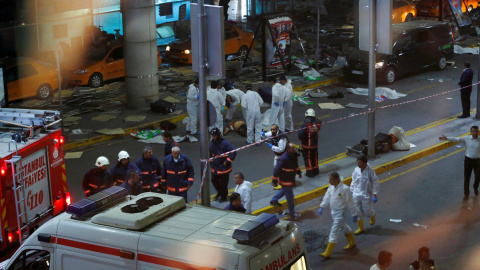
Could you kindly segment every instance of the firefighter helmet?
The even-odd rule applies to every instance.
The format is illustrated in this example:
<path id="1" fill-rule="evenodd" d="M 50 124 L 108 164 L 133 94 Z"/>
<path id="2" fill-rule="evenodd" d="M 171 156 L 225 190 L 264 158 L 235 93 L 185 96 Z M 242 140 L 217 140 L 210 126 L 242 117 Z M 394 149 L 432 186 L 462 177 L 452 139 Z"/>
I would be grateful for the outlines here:
<path id="1" fill-rule="evenodd" d="M 101 167 L 105 165 L 109 165 L 109 161 L 105 156 L 101 156 L 99 157 L 98 157 L 95 164 L 97 167 Z"/>
<path id="2" fill-rule="evenodd" d="M 123 150 L 119 152 L 118 155 L 118 161 L 121 161 L 123 159 L 128 159 L 129 157 L 129 156 L 128 152 L 127 152 Z"/>
<path id="3" fill-rule="evenodd" d="M 310 108 L 311 109 L 308 109 L 305 113 L 305 117 L 315 117 L 315 112 L 314 110 Z"/>
<path id="4" fill-rule="evenodd" d="M 221 132 L 218 128 L 214 128 L 210 131 L 210 135 L 212 136 L 214 135 L 221 136 Z"/>

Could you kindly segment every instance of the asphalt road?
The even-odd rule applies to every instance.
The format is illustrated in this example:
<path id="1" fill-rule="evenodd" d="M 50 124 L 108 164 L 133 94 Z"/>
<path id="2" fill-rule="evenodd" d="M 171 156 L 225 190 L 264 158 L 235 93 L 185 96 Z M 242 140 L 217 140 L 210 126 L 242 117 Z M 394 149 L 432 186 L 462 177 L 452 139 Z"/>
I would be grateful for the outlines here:
<path id="1" fill-rule="evenodd" d="M 406 131 L 461 112 L 459 91 L 416 102 L 376 111 L 376 132 L 382 132 L 387 133 L 394 126 L 403 127 Z M 455 55 L 455 66 L 447 66 L 446 70 L 440 72 L 431 69 L 427 69 L 400 80 L 389 87 L 399 92 L 408 94 L 408 96 L 397 100 L 389 100 L 377 103 L 377 106 L 384 106 L 417 99 L 455 89 L 463 68 L 463 61 L 472 61 L 472 70 L 477 71 L 476 63 L 473 63 L 471 55 Z M 67 177 L 73 200 L 77 200 L 84 196 L 81 187 L 82 178 L 85 172 L 93 166 L 97 157 L 102 155 L 107 156 L 112 164 L 117 163 L 117 153 L 122 150 L 129 152 L 133 161 L 139 157 L 145 144 L 141 143 L 130 137 L 119 139 L 73 151 L 83 151 L 82 157 L 78 159 L 66 159 Z M 323 125 L 320 135 L 319 159 L 327 158 L 344 152 L 347 145 L 354 145 L 367 136 L 367 116 L 359 116 Z M 246 180 L 253 181 L 268 177 L 272 174 L 274 156 L 270 149 L 265 146 L 261 146 L 248 148 L 239 152 L 233 165 L 234 171 L 241 171 L 246 175 Z M 304 119 L 304 113 L 309 108 L 314 108 L 319 118 L 325 122 L 365 111 L 365 109 L 348 108 L 337 110 L 320 110 L 316 105 L 304 106 L 295 102 L 293 112 L 293 118 L 297 128 Z M 188 191 L 189 201 L 194 200 L 199 190 L 200 182 L 199 143 L 180 143 L 182 153 L 187 155 L 194 164 L 196 176 L 194 186 Z M 343 105 L 350 103 L 357 103 L 368 104 L 368 97 L 351 94 L 346 91 L 344 84 L 325 88 L 326 93 L 340 91 L 346 96 L 340 99 L 332 100 L 325 98 L 312 99 L 315 103 L 326 102 L 337 102 Z M 235 134 L 230 134 L 224 137 L 232 143 L 235 148 L 245 145 L 245 138 Z M 162 160 L 164 145 L 153 145 L 155 155 Z M 179 125 L 172 135 L 184 135 L 184 126 Z M 295 133 L 288 136 L 291 142 L 299 143 Z M 356 87 L 368 87 L 359 83 L 347 83 Z M 241 118 L 241 112 L 238 108 L 234 118 Z M 232 175 L 229 188 L 234 188 Z M 472 96 L 472 101 L 476 100 L 475 92 Z M 211 193 L 216 194 L 212 185 Z M 91 127 L 95 129 L 100 127 Z"/>
<path id="2" fill-rule="evenodd" d="M 480 232 L 479 199 L 473 195 L 468 202 L 463 203 L 463 171 L 464 147 L 455 146 L 384 174 L 380 175 L 380 185 L 379 200 L 374 206 L 377 212 L 377 223 L 371 227 L 365 219 L 366 233 L 355 237 L 357 245 L 357 249 L 346 252 L 341 249 L 347 244 L 343 235 L 335 247 L 330 260 L 325 261 L 318 254 L 325 250 L 332 221 L 329 208 L 325 209 L 322 217 L 317 214 L 321 198 L 299 206 L 297 210 L 302 215 L 298 223 L 306 239 L 308 252 L 312 269 L 336 270 L 347 269 L 368 269 L 375 263 L 379 251 L 387 250 L 393 253 L 393 263 L 388 269 L 406 269 L 417 257 L 417 250 L 424 245 L 430 248 L 431 258 L 436 261 L 438 269 L 480 269 L 478 236 Z M 356 231 L 357 227 L 350 218 L 347 223 Z M 427 228 L 417 227 L 413 223 L 429 226 Z M 390 219 L 401 219 L 399 223 L 391 222 Z"/>

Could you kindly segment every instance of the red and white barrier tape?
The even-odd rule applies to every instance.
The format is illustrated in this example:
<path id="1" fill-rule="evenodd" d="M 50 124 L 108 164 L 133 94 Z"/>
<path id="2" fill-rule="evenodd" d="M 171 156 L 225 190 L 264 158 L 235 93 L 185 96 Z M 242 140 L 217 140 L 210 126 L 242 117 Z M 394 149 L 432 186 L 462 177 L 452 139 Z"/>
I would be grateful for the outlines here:
<path id="1" fill-rule="evenodd" d="M 198 204 L 198 202 L 201 196 L 201 192 L 203 188 L 204 183 L 207 169 L 208 165 L 207 167 L 208 163 L 206 162 L 205 161 L 204 169 L 203 171 L 201 184 L 199 192 L 198 191 L 197 197 L 195 201 L 195 204 Z"/>

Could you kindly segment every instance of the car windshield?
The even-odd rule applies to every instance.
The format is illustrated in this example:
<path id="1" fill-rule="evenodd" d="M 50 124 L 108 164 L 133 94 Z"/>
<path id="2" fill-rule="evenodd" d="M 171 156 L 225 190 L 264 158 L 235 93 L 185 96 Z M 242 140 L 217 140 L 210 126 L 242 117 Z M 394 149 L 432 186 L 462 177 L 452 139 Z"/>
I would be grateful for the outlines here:
<path id="1" fill-rule="evenodd" d="M 85 58 L 90 60 L 99 61 L 105 58 L 105 57 L 109 51 L 106 47 L 93 47 L 89 49 L 88 49 L 84 52 L 84 56 Z"/>

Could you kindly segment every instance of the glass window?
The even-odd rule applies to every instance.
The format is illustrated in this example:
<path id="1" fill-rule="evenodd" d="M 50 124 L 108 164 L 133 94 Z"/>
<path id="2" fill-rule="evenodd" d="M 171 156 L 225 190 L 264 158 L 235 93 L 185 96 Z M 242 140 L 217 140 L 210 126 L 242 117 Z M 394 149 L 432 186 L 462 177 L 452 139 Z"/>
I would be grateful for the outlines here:
<path id="1" fill-rule="evenodd" d="M 38 74 L 38 71 L 30 64 L 26 64 L 18 66 L 18 78 L 20 79 L 24 78 Z"/>
<path id="2" fill-rule="evenodd" d="M 7 83 L 12 82 L 18 80 L 18 71 L 17 67 L 11 67 L 6 70 L 6 77 Z"/>
<path id="3" fill-rule="evenodd" d="M 123 47 L 120 47 L 116 48 L 110 53 L 109 58 L 113 58 L 114 62 L 115 61 L 122 59 L 123 59 Z"/>
<path id="4" fill-rule="evenodd" d="M 43 250 L 25 250 L 24 252 L 20 253 L 13 263 L 7 270 L 46 270 L 50 269 L 50 252 Z"/>
<path id="5" fill-rule="evenodd" d="M 100 61 L 101 60 L 107 55 L 108 51 L 106 47 L 93 47 L 88 49 L 83 53 L 85 54 L 85 58 L 88 59 L 96 61 Z"/>
<path id="6" fill-rule="evenodd" d="M 396 42 L 394 46 L 397 49 L 402 49 L 408 47 L 409 44 L 413 44 L 411 43 L 413 42 L 411 34 L 404 34 L 399 37 L 399 38 Z"/>
<path id="7" fill-rule="evenodd" d="M 405 2 L 401 0 L 394 0 L 393 3 L 393 9 L 396 9 L 407 5 L 408 3 Z"/>
<path id="8" fill-rule="evenodd" d="M 428 31 L 425 30 L 421 30 L 419 31 L 415 34 L 416 36 L 416 40 L 414 40 L 418 43 L 422 43 L 430 41 L 429 40 L 429 36 Z"/>
<path id="9" fill-rule="evenodd" d="M 239 37 L 239 35 L 237 31 L 233 28 L 225 28 L 224 31 L 225 31 L 225 35 L 224 38 L 226 39 L 230 39 L 234 38 Z"/>

